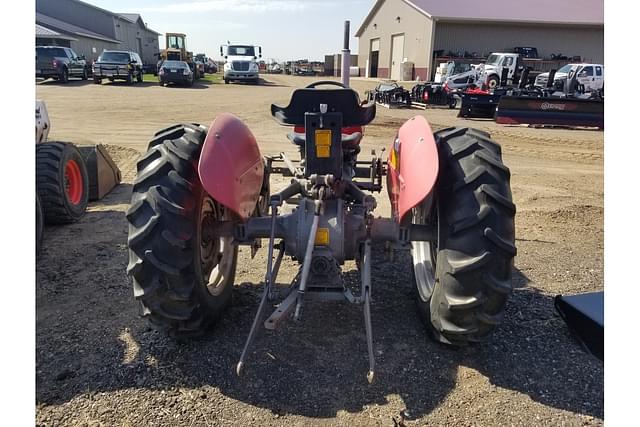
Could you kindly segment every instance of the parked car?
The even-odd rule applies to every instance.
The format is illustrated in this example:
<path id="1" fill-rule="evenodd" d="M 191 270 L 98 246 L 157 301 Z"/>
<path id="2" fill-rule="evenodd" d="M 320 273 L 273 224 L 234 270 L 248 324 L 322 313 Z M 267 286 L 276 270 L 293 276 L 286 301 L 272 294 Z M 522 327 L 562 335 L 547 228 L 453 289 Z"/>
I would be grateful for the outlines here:
<path id="1" fill-rule="evenodd" d="M 604 66 L 601 64 L 567 64 L 557 70 L 554 79 L 553 87 L 563 88 L 569 74 L 572 71 L 577 73 L 577 83 L 584 85 L 585 92 L 590 92 L 603 91 L 604 87 Z M 542 73 L 535 78 L 535 86 L 542 87 L 546 87 L 549 77 L 549 73 Z"/>
<path id="2" fill-rule="evenodd" d="M 72 49 L 64 47 L 54 46 L 36 46 L 36 77 L 47 78 L 53 78 L 63 83 L 67 83 L 70 77 L 79 77 L 83 80 L 88 80 L 88 70 L 85 58 L 76 54 Z"/>
<path id="3" fill-rule="evenodd" d="M 93 66 L 93 79 L 95 84 L 101 84 L 102 79 L 107 79 L 112 82 L 117 79 L 124 80 L 130 85 L 135 81 L 142 82 L 144 72 L 142 60 L 136 52 L 128 51 L 124 51 L 104 50 Z"/>
<path id="4" fill-rule="evenodd" d="M 179 61 L 167 60 L 162 63 L 158 72 L 159 84 L 162 86 L 169 83 L 174 83 L 193 86 L 194 80 L 194 74 L 187 63 L 183 61 Z"/>

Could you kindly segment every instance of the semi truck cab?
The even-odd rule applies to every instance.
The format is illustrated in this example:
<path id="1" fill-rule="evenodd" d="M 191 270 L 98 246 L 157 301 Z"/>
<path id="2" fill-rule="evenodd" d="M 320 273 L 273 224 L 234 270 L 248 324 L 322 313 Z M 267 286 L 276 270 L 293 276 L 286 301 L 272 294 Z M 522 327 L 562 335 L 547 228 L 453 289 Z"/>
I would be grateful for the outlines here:
<path id="1" fill-rule="evenodd" d="M 517 68 L 519 64 L 520 55 L 516 53 L 491 53 L 485 63 L 480 66 L 480 82 L 485 83 L 490 90 L 500 85 L 500 81 L 502 74 L 502 70 L 507 67 L 508 71 L 507 79 L 513 79 Z"/>
<path id="2" fill-rule="evenodd" d="M 262 57 L 261 47 L 249 45 L 224 45 L 220 47 L 221 56 L 225 59 L 224 68 L 224 78 L 225 84 L 234 81 L 246 81 L 255 84 L 259 84 L 259 68 L 257 59 Z"/>

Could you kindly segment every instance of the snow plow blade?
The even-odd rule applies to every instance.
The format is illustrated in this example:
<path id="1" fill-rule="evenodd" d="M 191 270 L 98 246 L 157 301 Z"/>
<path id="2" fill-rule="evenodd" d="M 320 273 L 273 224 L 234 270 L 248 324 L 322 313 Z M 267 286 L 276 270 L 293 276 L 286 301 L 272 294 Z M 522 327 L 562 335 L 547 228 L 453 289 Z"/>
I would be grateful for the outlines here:
<path id="1" fill-rule="evenodd" d="M 493 118 L 502 95 L 484 94 L 477 94 L 461 93 L 460 95 L 462 102 L 458 117 L 469 118 Z"/>
<path id="2" fill-rule="evenodd" d="M 102 144 L 87 146 L 77 146 L 85 162 L 86 167 L 89 180 L 89 201 L 95 201 L 100 200 L 121 182 L 121 172 Z"/>
<path id="3" fill-rule="evenodd" d="M 582 344 L 595 356 L 600 360 L 604 360 L 604 292 L 595 292 L 569 296 L 564 296 L 560 295 L 556 296 L 554 301 L 556 309 L 568 326 L 570 330 L 574 333 Z"/>
<path id="4" fill-rule="evenodd" d="M 558 98 L 554 97 L 538 98 L 511 96 L 502 96 L 499 102 L 495 117 L 496 122 L 502 124 L 527 124 L 548 125 L 604 128 L 604 101 L 595 99 Z"/>

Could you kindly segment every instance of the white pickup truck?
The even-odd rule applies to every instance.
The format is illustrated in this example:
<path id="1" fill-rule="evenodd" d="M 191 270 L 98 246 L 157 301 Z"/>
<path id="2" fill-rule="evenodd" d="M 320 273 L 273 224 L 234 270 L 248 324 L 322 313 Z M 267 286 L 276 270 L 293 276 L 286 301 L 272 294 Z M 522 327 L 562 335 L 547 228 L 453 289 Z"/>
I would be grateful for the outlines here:
<path id="1" fill-rule="evenodd" d="M 567 64 L 558 69 L 554 77 L 554 86 L 560 82 L 565 82 L 572 71 L 578 74 L 576 78 L 578 83 L 584 85 L 585 91 L 586 92 L 604 91 L 604 66 L 601 64 L 581 63 L 579 64 Z M 535 86 L 542 87 L 546 87 L 549 79 L 549 72 L 537 76 L 535 80 Z"/>
<path id="2" fill-rule="evenodd" d="M 225 45 L 220 47 L 220 54 L 225 58 L 224 69 L 224 80 L 226 85 L 232 81 L 247 81 L 255 84 L 259 84 L 259 68 L 257 59 L 262 57 L 262 48 L 249 45 Z M 259 53 L 256 56 L 256 47 Z"/>

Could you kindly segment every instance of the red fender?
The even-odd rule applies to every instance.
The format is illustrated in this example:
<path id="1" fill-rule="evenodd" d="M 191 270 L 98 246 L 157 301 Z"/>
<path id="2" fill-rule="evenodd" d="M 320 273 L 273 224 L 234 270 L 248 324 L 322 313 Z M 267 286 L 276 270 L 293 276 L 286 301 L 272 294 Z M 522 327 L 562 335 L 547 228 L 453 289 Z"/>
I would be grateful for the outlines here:
<path id="1" fill-rule="evenodd" d="M 429 124 L 423 116 L 415 116 L 409 120 L 399 129 L 398 134 L 391 148 L 388 160 L 387 185 L 394 220 L 399 223 L 410 210 L 431 194 L 437 180 L 439 169 L 438 149 Z"/>
<path id="2" fill-rule="evenodd" d="M 210 127 L 201 152 L 198 167 L 198 172 L 205 191 L 214 199 L 239 216 L 243 220 L 248 219 L 254 211 L 259 197 L 263 181 L 264 167 L 263 160 L 254 136 L 246 125 L 237 117 L 228 113 L 223 113 L 216 117 Z"/>

